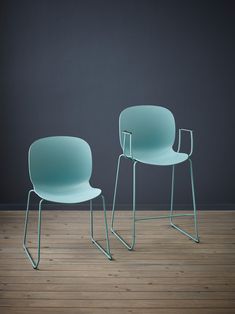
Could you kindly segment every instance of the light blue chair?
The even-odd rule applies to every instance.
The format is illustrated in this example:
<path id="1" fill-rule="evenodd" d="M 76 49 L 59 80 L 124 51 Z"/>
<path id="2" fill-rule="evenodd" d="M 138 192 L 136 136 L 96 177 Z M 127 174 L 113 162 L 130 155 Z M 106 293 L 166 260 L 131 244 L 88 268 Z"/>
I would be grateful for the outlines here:
<path id="1" fill-rule="evenodd" d="M 42 202 L 45 201 L 61 203 L 78 203 L 90 201 L 90 232 L 92 241 L 111 261 L 112 257 L 110 251 L 106 213 L 105 200 L 100 189 L 91 187 L 89 182 L 92 171 L 92 157 L 90 148 L 87 142 L 79 138 L 64 136 L 57 136 L 39 139 L 30 146 L 28 158 L 29 166 L 29 174 L 33 187 L 28 194 L 27 206 L 25 220 L 23 247 L 34 269 L 38 267 L 40 260 L 41 217 Z M 35 261 L 31 255 L 27 246 L 27 232 L 30 198 L 33 192 L 40 197 L 38 219 L 38 241 L 37 260 Z M 92 200 L 101 195 L 103 207 L 106 241 L 106 251 L 93 237 L 93 217 Z"/>
<path id="2" fill-rule="evenodd" d="M 195 197 L 192 162 L 190 158 L 193 152 L 193 134 L 191 130 L 185 129 L 179 129 L 179 134 L 178 147 L 177 151 L 173 151 L 173 145 L 175 141 L 175 122 L 173 114 L 167 109 L 161 106 L 149 105 L 139 105 L 126 108 L 121 113 L 119 119 L 119 134 L 120 142 L 123 153 L 119 156 L 118 160 L 113 200 L 111 227 L 111 231 L 130 251 L 134 248 L 136 236 L 136 229 L 135 222 L 143 220 L 165 218 L 169 218 L 171 226 L 175 228 L 196 242 L 199 242 L 198 228 L 197 223 L 197 215 Z M 163 216 L 136 218 L 136 165 L 139 163 L 148 164 L 158 166 L 172 166 L 172 179 L 170 209 L 170 215 Z M 132 240 L 130 244 L 127 243 L 114 227 L 115 215 L 115 206 L 119 175 L 120 163 L 122 158 L 130 160 L 133 166 L 133 183 L 132 192 L 133 196 L 132 213 Z M 186 161 L 189 162 L 191 181 L 193 208 L 193 213 L 177 214 L 173 213 L 174 182 L 175 170 L 176 165 Z M 178 226 L 173 221 L 173 217 L 179 217 L 181 216 L 193 216 L 194 220 L 194 225 L 195 235 L 192 235 Z M 191 140 L 191 148 L 189 154 L 180 152 L 181 146 L 181 132 L 188 132 Z"/>

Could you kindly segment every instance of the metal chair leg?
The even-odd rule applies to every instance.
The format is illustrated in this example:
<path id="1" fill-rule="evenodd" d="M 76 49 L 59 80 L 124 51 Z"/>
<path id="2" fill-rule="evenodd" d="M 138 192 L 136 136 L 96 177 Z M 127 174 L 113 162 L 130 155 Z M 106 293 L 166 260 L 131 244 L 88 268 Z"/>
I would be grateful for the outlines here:
<path id="1" fill-rule="evenodd" d="M 37 261 L 34 260 L 27 246 L 27 238 L 28 220 L 29 213 L 30 197 L 32 192 L 34 192 L 34 190 L 30 190 L 28 194 L 27 205 L 25 220 L 24 230 L 24 234 L 23 247 L 27 256 L 29 259 L 34 269 L 37 269 L 40 261 L 40 248 L 41 230 L 41 210 L 43 199 L 41 199 L 39 203 L 38 214 L 38 242 L 37 257 Z"/>
<path id="2" fill-rule="evenodd" d="M 90 229 L 91 239 L 92 241 L 101 252 L 110 260 L 112 260 L 112 256 L 111 256 L 109 240 L 108 231 L 108 226 L 107 222 L 106 211 L 105 200 L 103 195 L 101 195 L 103 205 L 104 215 L 105 230 L 106 240 L 106 250 L 94 239 L 93 234 L 94 233 L 93 230 L 94 230 L 93 225 L 93 213 L 92 200 L 90 200 Z"/>
<path id="3" fill-rule="evenodd" d="M 174 188 L 174 183 L 175 171 L 175 167 L 173 164 L 172 171 L 172 175 L 171 194 L 171 198 L 170 217 L 170 222 L 171 226 L 190 238 L 194 241 L 198 243 L 199 243 L 198 227 L 197 222 L 197 214 L 195 198 L 195 191 L 194 187 L 193 170 L 192 163 L 191 159 L 187 159 L 189 160 L 190 169 L 191 185 L 192 193 L 193 209 L 194 215 L 193 213 L 194 218 L 194 222 L 195 236 L 194 236 L 190 234 L 173 223 L 172 217 L 174 217 L 173 212 L 173 208 Z"/>
<path id="4" fill-rule="evenodd" d="M 116 197 L 118 182 L 119 177 L 119 173 L 121 158 L 125 155 L 121 154 L 118 159 L 118 161 L 116 173 L 115 184 L 113 200 L 112 214 L 111 223 L 111 232 L 113 229 L 115 213 Z"/>
<path id="5" fill-rule="evenodd" d="M 116 176 L 114 194 L 113 201 L 112 216 L 111 227 L 111 231 L 124 246 L 129 250 L 133 250 L 135 245 L 136 236 L 135 227 L 136 219 L 135 215 L 136 209 L 136 165 L 137 161 L 133 161 L 133 194 L 132 223 L 132 240 L 131 244 L 128 244 L 123 238 L 114 228 L 115 209 L 116 201 L 116 195 L 118 182 L 119 176 L 120 163 L 121 157 L 125 156 L 124 155 L 120 155 L 118 159 L 118 162 Z"/>

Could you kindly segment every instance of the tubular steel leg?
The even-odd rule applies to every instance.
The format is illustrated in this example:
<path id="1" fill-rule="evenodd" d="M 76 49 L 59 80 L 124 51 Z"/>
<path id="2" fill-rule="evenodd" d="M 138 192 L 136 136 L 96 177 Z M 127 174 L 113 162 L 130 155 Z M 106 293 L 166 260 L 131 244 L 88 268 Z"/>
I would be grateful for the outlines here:
<path id="1" fill-rule="evenodd" d="M 103 254 L 110 260 L 112 260 L 112 256 L 111 256 L 109 240 L 108 231 L 108 226 L 107 222 L 106 211 L 105 200 L 103 195 L 101 195 L 103 205 L 104 215 L 105 230 L 106 240 L 106 251 L 95 239 L 94 241 L 93 235 L 94 231 L 93 224 L 93 213 L 92 200 L 90 200 L 90 229 L 91 239 L 92 241 Z"/>
<path id="2" fill-rule="evenodd" d="M 117 189 L 119 174 L 120 163 L 121 157 L 124 155 L 120 155 L 118 161 L 116 177 L 114 193 L 113 202 L 112 214 L 111 231 L 121 242 L 128 250 L 133 250 L 135 245 L 135 241 L 136 237 L 135 228 L 136 216 L 135 218 L 136 206 L 136 165 L 137 161 L 133 161 L 133 194 L 132 217 L 132 240 L 131 244 L 128 244 L 123 238 L 114 228 L 115 207 Z"/>
<path id="3" fill-rule="evenodd" d="M 173 227 L 196 242 L 199 243 L 198 229 L 197 220 L 197 214 L 195 198 L 195 193 L 193 176 L 193 172 L 192 163 L 191 159 L 187 159 L 189 160 L 190 170 L 191 185 L 192 191 L 193 210 L 194 222 L 195 236 L 193 236 L 173 223 L 172 217 L 174 217 L 173 212 L 173 207 L 174 189 L 174 178 L 175 166 L 173 166 L 172 171 L 172 179 L 171 194 L 171 198 L 170 217 L 170 223 L 172 227 Z"/>
<path id="4" fill-rule="evenodd" d="M 111 223 L 111 231 L 113 231 L 114 222 L 115 214 L 116 197 L 118 182 L 119 177 L 119 173 L 121 158 L 125 155 L 121 154 L 118 159 L 117 169 L 116 174 L 115 184 L 113 200 L 112 214 Z"/>
<path id="5" fill-rule="evenodd" d="M 27 246 L 27 238 L 28 220 L 29 213 L 30 197 L 32 192 L 34 192 L 34 190 L 30 190 L 28 194 L 27 205 L 25 220 L 24 230 L 24 234 L 23 247 L 27 256 L 29 259 L 34 269 L 37 269 L 40 261 L 40 248 L 41 230 L 41 210 L 43 199 L 41 199 L 39 203 L 38 214 L 38 242 L 37 257 L 37 261 L 34 260 Z"/>
<path id="6" fill-rule="evenodd" d="M 171 201 L 170 206 L 170 222 L 172 226 L 172 221 L 173 209 L 174 193 L 174 185 L 175 169 L 175 165 L 173 165 L 172 168 L 172 173 L 171 188 L 171 199 L 170 203 Z"/>

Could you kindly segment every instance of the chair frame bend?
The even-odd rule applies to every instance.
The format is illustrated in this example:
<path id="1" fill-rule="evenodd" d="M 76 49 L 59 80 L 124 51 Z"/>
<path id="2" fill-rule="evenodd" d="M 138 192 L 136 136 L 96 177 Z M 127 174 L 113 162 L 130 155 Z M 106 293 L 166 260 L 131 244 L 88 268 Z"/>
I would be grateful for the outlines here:
<path id="1" fill-rule="evenodd" d="M 30 197 L 33 192 L 37 195 L 39 195 L 32 189 L 28 191 L 27 206 L 24 227 L 24 231 L 23 246 L 24 250 L 34 269 L 38 269 L 39 261 L 40 263 L 41 241 L 41 217 L 42 203 L 44 199 L 39 200 L 38 211 L 38 219 L 37 242 L 37 259 L 35 260 L 29 250 L 27 243 L 28 223 L 29 213 L 30 201 Z M 106 213 L 105 199 L 103 195 L 101 194 L 103 208 L 104 214 L 105 229 L 106 245 L 106 249 L 103 248 L 99 242 L 94 239 L 94 235 L 93 212 L 92 200 L 90 200 L 90 235 L 92 243 L 110 260 L 112 260 L 112 256 L 111 254 L 109 240 L 108 231 L 108 227 Z"/>
<path id="2" fill-rule="evenodd" d="M 165 218 L 169 218 L 171 226 L 194 241 L 194 242 L 199 243 L 200 239 L 199 238 L 197 218 L 197 211 L 195 197 L 195 193 L 193 172 L 192 159 L 188 158 L 190 171 L 191 185 L 192 194 L 193 212 L 191 215 L 190 213 L 184 214 L 174 214 L 173 204 L 174 198 L 175 174 L 175 166 L 177 165 L 172 165 L 171 193 L 170 204 L 170 215 L 164 215 L 153 217 L 143 217 L 137 218 L 136 215 L 136 163 L 142 163 L 134 159 L 133 160 L 132 147 L 132 132 L 126 131 L 126 130 L 122 132 L 124 136 L 123 141 L 123 152 L 118 158 L 114 191 L 113 200 L 112 212 L 111 225 L 111 231 L 124 246 L 129 250 L 133 250 L 136 242 L 136 228 L 135 223 L 142 220 L 149 220 Z M 114 227 L 115 213 L 116 200 L 118 183 L 119 178 L 120 164 L 123 157 L 127 159 L 132 161 L 133 174 L 132 195 L 132 225 L 131 244 L 127 243 L 121 235 L 117 231 Z M 186 231 L 174 223 L 173 222 L 173 217 L 182 217 L 185 216 L 194 216 L 194 235 L 190 234 Z M 179 152 L 181 147 L 181 132 L 189 132 L 190 134 L 191 145 L 190 150 L 189 157 L 193 154 L 193 134 L 192 130 L 184 129 L 179 129 L 179 135 L 177 152 Z M 129 155 L 126 154 L 126 137 L 129 136 Z"/>

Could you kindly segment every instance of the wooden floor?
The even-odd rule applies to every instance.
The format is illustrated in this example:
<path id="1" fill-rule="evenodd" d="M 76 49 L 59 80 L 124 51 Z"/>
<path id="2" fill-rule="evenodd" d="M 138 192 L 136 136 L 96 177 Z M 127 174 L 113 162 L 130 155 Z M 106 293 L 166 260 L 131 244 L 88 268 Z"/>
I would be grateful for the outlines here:
<path id="1" fill-rule="evenodd" d="M 209 211 L 199 212 L 199 222 L 201 243 L 197 244 L 170 227 L 167 220 L 142 221 L 137 223 L 137 242 L 135 251 L 129 252 L 110 234 L 110 240 L 114 260 L 110 261 L 91 244 L 89 237 L 88 212 L 82 211 L 44 211 L 42 229 L 42 249 L 40 270 L 33 270 L 22 249 L 22 239 L 24 212 L 18 211 L 1 211 L 0 216 L 0 313 L 36 314 L 59 313 L 129 314 L 133 313 L 140 314 L 202 314 L 235 313 L 235 212 Z M 119 215 L 120 222 L 118 230 L 124 235 L 128 235 L 129 220 L 124 220 L 125 215 L 129 216 L 129 212 L 123 212 Z M 102 212 L 95 212 L 97 239 L 104 239 L 102 226 L 103 220 Z M 178 218 L 185 227 L 190 231 L 192 221 L 188 218 Z M 36 224 L 32 222 L 37 212 L 32 212 L 30 232 L 35 232 Z M 138 212 L 138 215 L 153 215 L 153 212 Z M 30 237 L 32 246 L 35 246 L 36 236 Z"/>

